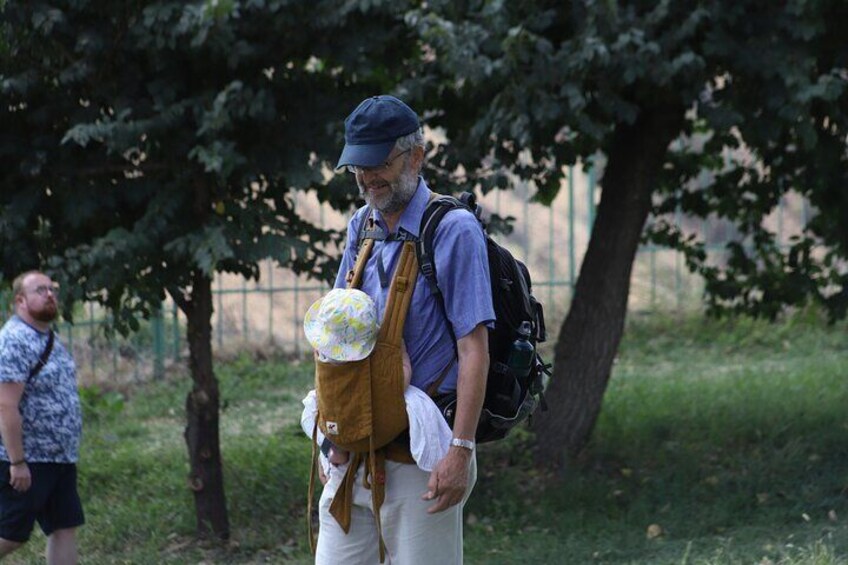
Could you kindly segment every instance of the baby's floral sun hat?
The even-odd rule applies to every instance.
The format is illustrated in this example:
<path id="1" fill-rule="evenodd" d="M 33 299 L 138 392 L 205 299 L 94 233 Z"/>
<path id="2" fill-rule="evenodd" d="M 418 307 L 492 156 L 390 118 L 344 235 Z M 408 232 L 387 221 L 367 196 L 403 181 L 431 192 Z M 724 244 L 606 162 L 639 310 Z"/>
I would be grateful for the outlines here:
<path id="1" fill-rule="evenodd" d="M 357 289 L 333 289 L 322 298 L 313 303 L 304 317 L 304 330 L 308 341 L 323 360 L 342 362 L 365 359 L 372 351 L 376 342 L 379 326 L 376 304 L 367 294 Z"/>

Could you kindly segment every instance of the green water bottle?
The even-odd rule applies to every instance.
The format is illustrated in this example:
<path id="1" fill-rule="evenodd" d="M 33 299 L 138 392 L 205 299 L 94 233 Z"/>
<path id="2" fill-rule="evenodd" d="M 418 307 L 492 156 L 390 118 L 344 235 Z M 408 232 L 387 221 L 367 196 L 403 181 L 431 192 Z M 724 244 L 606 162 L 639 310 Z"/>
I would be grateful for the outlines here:
<path id="1" fill-rule="evenodd" d="M 517 331 L 518 337 L 512 344 L 507 364 L 513 372 L 520 383 L 524 383 L 529 375 L 534 357 L 535 349 L 533 345 L 530 341 L 530 337 L 532 333 L 532 324 L 528 321 L 523 321 Z"/>

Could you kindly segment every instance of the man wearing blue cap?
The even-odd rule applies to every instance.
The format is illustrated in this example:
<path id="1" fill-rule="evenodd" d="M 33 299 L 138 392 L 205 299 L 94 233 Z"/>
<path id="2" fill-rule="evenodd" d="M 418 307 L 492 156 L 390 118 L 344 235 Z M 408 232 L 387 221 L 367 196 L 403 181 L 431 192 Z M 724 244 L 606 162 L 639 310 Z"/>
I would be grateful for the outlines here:
<path id="1" fill-rule="evenodd" d="M 494 320 L 485 236 L 476 218 L 466 210 L 451 210 L 438 225 L 434 239 L 436 276 L 444 308 L 420 272 L 402 334 L 412 363 L 412 385 L 426 391 L 441 377 L 438 393 L 456 392 L 458 397 L 450 450 L 429 475 L 414 465 L 385 461 L 385 498 L 380 511 L 383 538 L 389 562 L 399 564 L 436 563 L 462 563 L 462 508 L 476 480 L 475 433 L 483 401 L 488 367 L 488 329 Z M 375 242 L 363 274 L 361 289 L 373 298 L 382 317 L 388 296 L 389 286 L 404 241 L 419 236 L 420 222 L 432 193 L 420 174 L 425 156 L 425 144 L 418 116 L 408 105 L 393 96 L 381 95 L 366 99 L 345 119 L 345 145 L 336 168 L 346 167 L 353 174 L 366 206 L 359 209 L 349 223 L 346 246 L 335 287 L 346 287 L 346 275 L 353 267 L 361 225 L 368 213 L 386 238 Z M 346 469 L 345 465 L 331 466 L 319 504 L 320 526 L 315 563 L 378 563 L 379 540 L 368 489 L 363 486 L 361 468 L 355 482 L 350 528 L 346 534 L 328 511 Z"/>

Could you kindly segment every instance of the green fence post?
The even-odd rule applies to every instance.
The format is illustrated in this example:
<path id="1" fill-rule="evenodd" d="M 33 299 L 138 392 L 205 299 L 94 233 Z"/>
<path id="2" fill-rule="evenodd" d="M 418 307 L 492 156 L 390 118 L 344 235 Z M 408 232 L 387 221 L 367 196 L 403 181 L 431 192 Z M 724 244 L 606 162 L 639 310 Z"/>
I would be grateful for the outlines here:
<path id="1" fill-rule="evenodd" d="M 548 304 L 551 305 L 554 303 L 554 282 L 555 278 L 554 245 L 555 232 L 554 229 L 555 218 L 554 211 L 554 204 L 552 201 L 549 207 L 549 223 L 548 262 Z"/>
<path id="2" fill-rule="evenodd" d="M 179 362 L 180 356 L 180 333 L 178 312 L 178 308 L 175 302 L 172 302 L 172 332 L 173 354 L 174 363 Z"/>
<path id="3" fill-rule="evenodd" d="M 294 347 L 295 355 L 299 357 L 300 355 L 300 332 L 301 322 L 298 314 L 300 305 L 299 275 L 293 271 L 292 272 L 294 279 L 294 295 L 292 321 L 293 323 L 293 331 L 292 338 L 294 342 Z M 295 199 L 292 204 L 292 212 L 295 212 L 298 203 Z"/>
<path id="4" fill-rule="evenodd" d="M 651 289 L 650 293 L 651 299 L 651 309 L 656 310 L 656 289 L 657 285 L 656 274 L 656 247 L 651 243 L 648 248 L 650 262 L 651 284 Z"/>
<path id="5" fill-rule="evenodd" d="M 590 165 L 588 172 L 588 228 L 591 234 L 591 232 L 594 222 L 596 212 L 595 209 L 595 201 L 594 196 L 595 192 L 596 176 L 594 168 Z"/>
<path id="6" fill-rule="evenodd" d="M 575 221 L 574 204 L 574 179 L 573 177 L 574 167 L 569 165 L 568 172 L 568 194 L 569 216 L 569 283 L 571 291 L 571 295 L 570 299 L 573 298 L 574 288 L 576 280 L 576 271 L 575 232 L 574 225 Z"/>
<path id="7" fill-rule="evenodd" d="M 679 251 L 675 251 L 675 284 L 677 307 L 679 313 L 682 309 L 682 280 L 680 258 L 681 253 Z M 680 208 L 678 207 L 675 212 L 675 224 L 680 228 L 682 221 L 682 213 Z"/>
<path id="8" fill-rule="evenodd" d="M 273 261 L 268 260 L 268 295 L 269 299 L 268 314 L 268 322 L 269 344 L 273 346 L 275 342 L 274 337 L 273 325 L 274 305 L 274 270 Z"/>
<path id="9" fill-rule="evenodd" d="M 243 337 L 246 341 L 248 337 L 249 329 L 248 324 L 247 309 L 247 283 L 246 279 L 242 278 L 242 331 Z"/>
<path id="10" fill-rule="evenodd" d="M 89 317 L 88 321 L 89 329 L 89 347 L 90 363 L 93 377 L 96 377 L 96 368 L 97 370 L 95 350 L 96 343 L 95 336 L 94 317 L 94 303 L 89 303 Z"/>
<path id="11" fill-rule="evenodd" d="M 529 264 L 529 226 L 530 222 L 529 217 L 529 212 L 530 184 L 526 181 L 522 183 L 524 187 L 523 212 L 524 217 L 522 222 L 523 228 L 523 243 L 522 247 L 524 264 Z"/>
<path id="12" fill-rule="evenodd" d="M 295 355 L 299 357 L 301 353 L 300 346 L 299 331 L 301 324 L 298 313 L 300 308 L 300 300 L 299 278 L 297 274 L 293 272 L 294 280 L 294 297 L 293 320 L 293 335 Z"/>
<path id="13" fill-rule="evenodd" d="M 156 310 L 152 322 L 154 357 L 153 375 L 155 379 L 161 379 L 164 375 L 164 322 L 162 314 L 162 304 Z"/>
<path id="14" fill-rule="evenodd" d="M 222 280 L 222 276 L 219 274 L 217 283 L 218 289 L 217 288 L 218 298 L 217 325 L 216 331 L 219 351 L 222 351 L 223 347 L 223 299 Z"/>

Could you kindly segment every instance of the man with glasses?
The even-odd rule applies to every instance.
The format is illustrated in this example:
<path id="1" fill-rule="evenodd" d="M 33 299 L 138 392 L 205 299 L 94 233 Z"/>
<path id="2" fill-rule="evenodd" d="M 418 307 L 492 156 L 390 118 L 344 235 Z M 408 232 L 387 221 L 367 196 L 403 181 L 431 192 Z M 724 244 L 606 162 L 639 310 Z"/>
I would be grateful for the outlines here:
<path id="1" fill-rule="evenodd" d="M 28 271 L 13 280 L 14 314 L 0 330 L 0 472 L 0 558 L 27 543 L 36 520 L 47 537 L 47 563 L 52 564 L 73 564 L 77 562 L 75 529 L 85 522 L 77 487 L 77 464 L 82 424 L 81 409 L 77 386 L 75 363 L 70 354 L 54 336 L 50 326 L 58 314 L 58 288 L 48 276 L 38 271 Z"/>
<path id="2" fill-rule="evenodd" d="M 451 447 L 431 474 L 413 465 L 390 461 L 385 462 L 385 499 L 380 510 L 382 531 L 389 562 L 403 564 L 428 563 L 462 563 L 462 508 L 476 480 L 475 433 L 483 401 L 488 367 L 488 328 L 494 321 L 485 237 L 477 219 L 467 210 L 453 210 L 446 215 L 434 234 L 436 276 L 444 308 L 420 272 L 402 334 L 412 363 L 412 384 L 425 391 L 441 377 L 438 393 L 457 391 L 458 398 Z M 377 237 L 364 270 L 361 287 L 376 303 L 381 316 L 385 309 L 390 284 L 404 241 L 418 237 L 421 218 L 432 194 L 420 173 L 425 159 L 425 142 L 417 114 L 398 98 L 384 95 L 367 98 L 345 119 L 345 145 L 336 168 L 346 167 L 352 174 L 367 206 L 359 209 L 348 224 L 347 243 L 334 287 L 345 288 L 347 273 L 353 268 L 360 229 L 368 214 L 384 237 Z M 315 563 L 377 563 L 379 540 L 370 498 L 370 490 L 364 487 L 361 467 L 354 482 L 349 532 L 345 533 L 328 510 L 346 470 L 345 464 L 331 466 L 329 476 L 321 476 L 325 485 L 319 506 L 320 528 Z"/>

